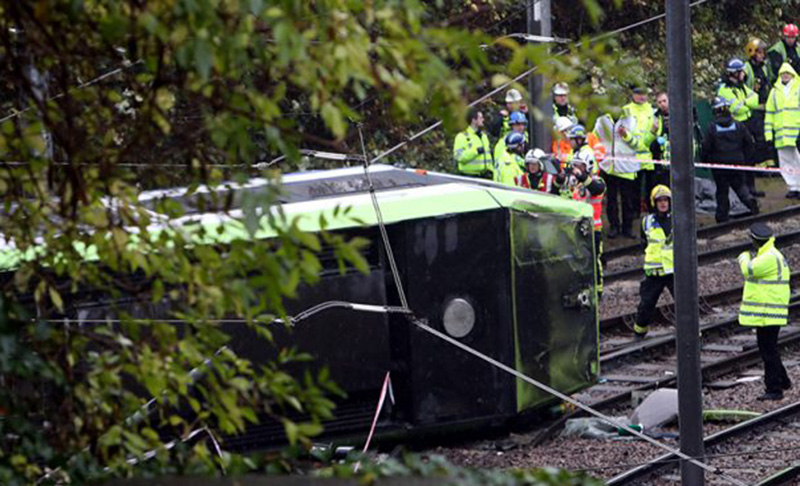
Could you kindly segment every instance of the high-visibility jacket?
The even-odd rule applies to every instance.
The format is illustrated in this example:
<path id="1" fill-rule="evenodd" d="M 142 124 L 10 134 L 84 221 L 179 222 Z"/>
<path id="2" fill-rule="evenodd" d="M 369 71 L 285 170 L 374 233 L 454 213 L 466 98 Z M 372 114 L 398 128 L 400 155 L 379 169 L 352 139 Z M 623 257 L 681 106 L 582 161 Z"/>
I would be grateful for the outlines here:
<path id="1" fill-rule="evenodd" d="M 717 96 L 726 100 L 730 105 L 730 111 L 735 121 L 744 122 L 751 117 L 751 110 L 757 108 L 759 104 L 758 99 L 758 94 L 744 84 L 740 85 L 731 85 L 726 82 L 718 87 Z"/>
<path id="2" fill-rule="evenodd" d="M 755 257 L 751 257 L 750 252 L 743 252 L 739 257 L 739 264 L 745 281 L 742 301 L 739 314 L 739 323 L 744 326 L 781 326 L 787 324 L 790 295 L 790 269 L 783 255 L 775 247 L 774 236 L 759 248 Z"/>
<path id="3" fill-rule="evenodd" d="M 593 224 L 595 231 L 602 231 L 602 214 L 603 202 L 605 194 L 605 183 L 601 177 L 597 175 L 591 175 L 587 180 L 573 188 L 571 196 L 573 200 L 585 202 L 591 205 L 593 209 Z M 592 183 L 596 184 L 598 183 L 602 184 L 602 191 L 598 190 L 593 195 L 588 188 Z"/>
<path id="4" fill-rule="evenodd" d="M 800 51 L 796 42 L 787 52 L 787 47 L 782 39 L 771 46 L 767 53 L 767 57 L 771 66 L 771 73 L 773 76 L 773 80 L 777 81 L 778 76 L 774 72 L 778 72 L 784 63 L 789 63 L 796 70 L 799 68 L 798 61 L 800 61 Z"/>
<path id="5" fill-rule="evenodd" d="M 493 152 L 493 156 L 494 160 L 498 160 L 506 150 L 505 136 L 501 137 L 495 145 Z M 528 144 L 529 135 L 527 131 L 523 132 L 525 143 Z M 519 158 L 522 162 L 521 167 L 524 167 L 524 158 Z"/>
<path id="6" fill-rule="evenodd" d="M 672 234 L 667 236 L 664 230 L 658 221 L 655 214 L 648 214 L 642 221 L 643 232 L 647 240 L 644 259 L 644 270 L 646 275 L 653 276 L 660 276 L 672 274 L 674 267 L 673 263 L 674 259 L 673 255 Z"/>
<path id="7" fill-rule="evenodd" d="M 599 169 L 600 165 L 604 160 L 606 155 L 606 149 L 600 140 L 594 132 L 589 132 L 587 136 L 586 144 L 591 147 L 594 152 L 595 164 L 594 163 L 593 173 L 595 174 L 599 173 Z"/>
<path id="8" fill-rule="evenodd" d="M 625 118 L 629 117 L 634 118 L 635 122 L 634 129 L 628 132 L 623 139 L 636 153 L 636 158 L 642 160 L 652 160 L 652 155 L 650 151 L 650 144 L 655 139 L 655 135 L 652 130 L 654 120 L 653 107 L 648 103 L 639 104 L 632 102 L 622 107 L 621 117 Z M 646 162 L 641 162 L 641 170 L 654 170 L 654 164 Z"/>
<path id="9" fill-rule="evenodd" d="M 458 171 L 463 174 L 473 176 L 480 176 L 492 171 L 493 163 L 490 143 L 488 137 L 485 132 L 478 133 L 472 126 L 468 126 L 467 129 L 456 135 L 453 148 L 454 156 L 458 166 Z M 479 154 L 479 148 L 483 148 L 483 153 Z"/>
<path id="10" fill-rule="evenodd" d="M 773 79 L 768 62 L 763 62 L 759 64 L 755 64 L 751 58 L 745 64 L 745 72 L 746 74 L 745 85 L 756 93 L 759 99 L 759 105 L 765 103 L 772 83 L 771 80 Z M 760 105 L 758 109 L 764 109 Z"/>
<path id="11" fill-rule="evenodd" d="M 571 144 L 567 139 L 558 140 L 554 139 L 552 143 L 552 152 L 554 157 L 559 160 L 561 169 L 564 169 L 569 161 L 572 159 L 572 152 L 573 152 Z"/>
<path id="12" fill-rule="evenodd" d="M 518 155 L 505 151 L 498 158 L 495 162 L 493 181 L 512 186 L 517 186 L 522 187 L 524 172 L 519 161 L 521 159 Z"/>
<path id="13" fill-rule="evenodd" d="M 569 119 L 574 125 L 579 123 L 576 110 L 570 103 L 563 107 L 559 107 L 557 104 L 553 103 L 553 119 L 554 123 L 559 117 L 565 117 Z"/>
<path id="14" fill-rule="evenodd" d="M 554 190 L 555 175 L 542 171 L 538 176 L 538 177 L 526 172 L 523 177 L 521 187 L 528 188 L 533 190 L 552 194 L 557 191 Z"/>
<path id="15" fill-rule="evenodd" d="M 774 146 L 778 148 L 795 146 L 797 138 L 800 133 L 800 80 L 792 67 L 785 62 L 778 73 L 790 72 L 796 74 L 786 89 L 779 79 L 773 87 L 767 100 L 764 130 L 765 140 L 769 142 L 774 140 Z"/>

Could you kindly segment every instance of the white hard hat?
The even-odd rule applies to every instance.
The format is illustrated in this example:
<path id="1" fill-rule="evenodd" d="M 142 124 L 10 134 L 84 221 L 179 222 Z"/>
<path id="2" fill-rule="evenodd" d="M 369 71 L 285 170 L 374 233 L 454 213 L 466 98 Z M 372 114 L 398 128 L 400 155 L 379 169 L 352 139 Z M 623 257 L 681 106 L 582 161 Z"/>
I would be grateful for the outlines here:
<path id="1" fill-rule="evenodd" d="M 573 124 L 572 120 L 567 117 L 560 116 L 556 119 L 555 124 L 555 129 L 560 132 L 568 130 Z"/>
<path id="2" fill-rule="evenodd" d="M 554 85 L 553 92 L 554 95 L 568 95 L 569 93 L 569 87 L 567 83 L 558 83 Z"/>
<path id="3" fill-rule="evenodd" d="M 522 101 L 522 96 L 518 90 L 513 88 L 509 89 L 506 93 L 505 102 L 508 103 L 518 102 Z"/>
<path id="4" fill-rule="evenodd" d="M 526 164 L 536 162 L 541 164 L 541 159 L 545 157 L 546 153 L 542 149 L 538 148 L 533 149 L 528 151 L 525 157 Z"/>

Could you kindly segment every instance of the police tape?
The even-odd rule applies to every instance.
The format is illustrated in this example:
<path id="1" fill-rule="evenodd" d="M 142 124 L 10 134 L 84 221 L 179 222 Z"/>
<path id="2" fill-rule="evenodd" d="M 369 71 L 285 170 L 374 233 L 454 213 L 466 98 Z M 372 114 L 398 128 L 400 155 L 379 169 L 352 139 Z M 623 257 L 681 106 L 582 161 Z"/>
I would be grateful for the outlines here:
<path id="1" fill-rule="evenodd" d="M 749 172 L 775 173 L 778 174 L 800 174 L 800 165 L 797 169 L 788 167 L 781 168 L 775 167 L 760 167 L 751 165 L 735 164 L 726 164 L 699 162 L 695 162 L 692 168 L 699 169 L 708 169 L 735 170 Z M 637 162 L 640 164 L 650 164 L 666 166 L 671 166 L 670 160 L 652 159 L 642 159 L 633 157 L 605 156 L 598 164 L 601 170 L 605 170 L 602 163 L 606 161 Z M 639 168 L 637 171 L 622 171 L 618 170 L 613 172 L 618 174 L 633 173 L 637 173 L 642 170 L 648 170 Z M 560 156 L 564 154 L 551 153 L 550 155 L 555 158 L 561 160 Z"/>

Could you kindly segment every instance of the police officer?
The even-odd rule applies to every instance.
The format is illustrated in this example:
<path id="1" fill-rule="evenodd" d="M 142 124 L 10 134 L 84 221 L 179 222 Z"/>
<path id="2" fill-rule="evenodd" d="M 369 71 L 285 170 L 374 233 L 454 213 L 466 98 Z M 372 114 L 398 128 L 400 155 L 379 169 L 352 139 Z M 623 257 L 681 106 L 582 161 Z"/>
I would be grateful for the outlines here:
<path id="1" fill-rule="evenodd" d="M 467 114 L 469 126 L 455 137 L 453 149 L 454 157 L 457 164 L 458 172 L 465 175 L 491 179 L 493 164 L 490 142 L 485 132 L 483 132 L 484 116 L 478 108 L 471 108 Z"/>
<path id="2" fill-rule="evenodd" d="M 783 398 L 783 391 L 791 388 L 791 382 L 781 361 L 778 345 L 779 328 L 787 324 L 790 295 L 790 269 L 780 251 L 775 248 L 775 240 L 772 230 L 764 223 L 754 223 L 750 228 L 751 241 L 756 252 L 754 257 L 749 251 L 742 252 L 737 259 L 745 281 L 742 301 L 739 314 L 739 323 L 743 326 L 755 327 L 759 352 L 764 363 L 766 392 L 757 399 L 761 400 L 779 400 Z"/>
<path id="3" fill-rule="evenodd" d="M 515 111 L 509 115 L 509 124 L 511 128 L 511 133 L 514 132 L 522 134 L 526 143 L 528 142 L 528 132 L 527 128 L 528 120 L 523 112 Z M 502 157 L 506 150 L 505 141 L 505 136 L 496 142 L 496 144 L 493 150 L 493 156 L 494 160 L 498 160 Z"/>
<path id="4" fill-rule="evenodd" d="M 717 97 L 713 103 L 714 122 L 710 124 L 702 143 L 701 160 L 711 163 L 730 165 L 740 165 L 745 162 L 746 154 L 750 153 L 754 145 L 753 138 L 743 124 L 734 120 L 730 112 L 727 100 Z M 729 169 L 712 169 L 712 173 L 716 186 L 716 209 L 715 218 L 717 223 L 728 222 L 730 209 L 729 192 L 732 188 L 743 204 L 749 208 L 752 214 L 758 214 L 759 210 L 758 202 L 751 194 L 742 171 Z"/>
<path id="5" fill-rule="evenodd" d="M 511 186 L 522 186 L 524 173 L 522 167 L 524 163 L 522 156 L 525 152 L 525 144 L 524 137 L 521 133 L 515 132 L 510 132 L 505 139 L 505 149 L 495 162 L 494 175 L 494 181 Z"/>
<path id="6" fill-rule="evenodd" d="M 644 339 L 654 316 L 657 303 L 665 287 L 674 297 L 672 231 L 671 214 L 671 191 L 666 185 L 656 185 L 650 195 L 650 200 L 653 211 L 642 220 L 642 234 L 647 246 L 645 250 L 644 265 L 645 278 L 640 282 L 640 300 L 637 310 L 636 322 L 634 326 L 635 339 L 639 340 Z"/>

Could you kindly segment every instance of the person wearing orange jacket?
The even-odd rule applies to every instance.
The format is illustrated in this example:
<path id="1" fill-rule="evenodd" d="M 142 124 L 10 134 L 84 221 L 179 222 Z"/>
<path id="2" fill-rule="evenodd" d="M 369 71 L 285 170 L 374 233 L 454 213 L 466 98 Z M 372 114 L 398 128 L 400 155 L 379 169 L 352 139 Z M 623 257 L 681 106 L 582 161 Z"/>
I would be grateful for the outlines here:
<path id="1" fill-rule="evenodd" d="M 572 121 L 566 117 L 557 117 L 555 124 L 555 136 L 553 137 L 552 148 L 552 154 L 560 163 L 560 169 L 565 169 L 572 158 L 573 150 L 568 135 L 569 130 L 573 125 Z"/>

